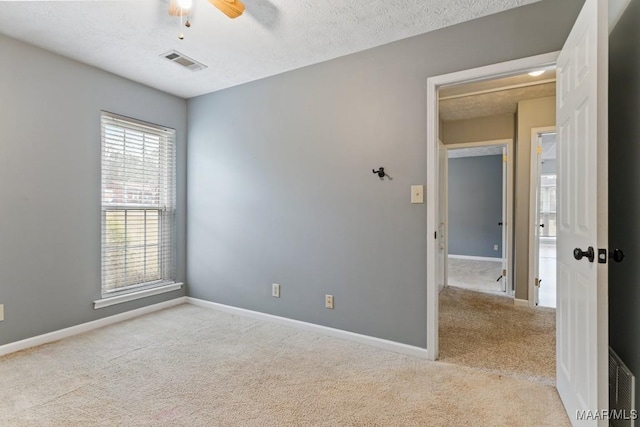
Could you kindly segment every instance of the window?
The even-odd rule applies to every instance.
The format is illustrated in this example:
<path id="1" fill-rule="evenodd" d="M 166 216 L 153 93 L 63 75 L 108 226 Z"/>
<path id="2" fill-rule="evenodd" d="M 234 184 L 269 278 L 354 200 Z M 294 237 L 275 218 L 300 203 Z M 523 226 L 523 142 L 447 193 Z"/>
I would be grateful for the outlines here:
<path id="1" fill-rule="evenodd" d="M 175 131 L 170 129 L 103 112 L 101 118 L 102 168 L 102 297 L 107 297 L 173 283 L 175 279 Z"/>

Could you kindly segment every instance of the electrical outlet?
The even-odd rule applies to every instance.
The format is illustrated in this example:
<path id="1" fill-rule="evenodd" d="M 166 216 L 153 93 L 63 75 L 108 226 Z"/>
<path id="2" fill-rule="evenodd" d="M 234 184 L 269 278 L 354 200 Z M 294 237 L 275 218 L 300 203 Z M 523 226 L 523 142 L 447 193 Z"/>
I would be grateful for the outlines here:
<path id="1" fill-rule="evenodd" d="M 275 283 L 273 284 L 272 285 L 272 296 L 276 298 L 280 298 L 280 284 Z"/>
<path id="2" fill-rule="evenodd" d="M 499 247 L 496 243 L 493 248 L 494 248 L 494 251 L 498 251 L 499 249 Z"/>
<path id="3" fill-rule="evenodd" d="M 332 295 L 325 295 L 325 307 L 329 309 L 333 309 L 334 307 L 334 296 Z"/>
<path id="4" fill-rule="evenodd" d="M 0 304 L 0 321 L 3 321 L 4 319 L 4 305 L 2 304 Z"/>

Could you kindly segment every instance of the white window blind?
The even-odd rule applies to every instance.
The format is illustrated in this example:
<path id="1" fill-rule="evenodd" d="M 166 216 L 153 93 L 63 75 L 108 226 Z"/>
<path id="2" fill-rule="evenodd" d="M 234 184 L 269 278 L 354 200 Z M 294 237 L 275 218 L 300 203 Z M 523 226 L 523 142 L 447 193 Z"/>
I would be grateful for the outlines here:
<path id="1" fill-rule="evenodd" d="M 138 121 L 102 111 L 101 122 L 102 160 L 102 296 L 106 296 L 175 282 L 175 130 Z"/>

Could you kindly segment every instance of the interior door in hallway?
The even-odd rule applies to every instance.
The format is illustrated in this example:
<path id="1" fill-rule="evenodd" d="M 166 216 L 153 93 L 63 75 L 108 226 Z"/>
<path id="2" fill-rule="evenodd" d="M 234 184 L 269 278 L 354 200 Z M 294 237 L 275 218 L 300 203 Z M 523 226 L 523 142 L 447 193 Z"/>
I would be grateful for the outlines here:
<path id="1" fill-rule="evenodd" d="M 439 180 L 440 184 L 438 188 L 438 207 L 439 211 L 438 241 L 438 287 L 440 291 L 447 285 L 448 265 L 447 228 L 447 190 L 448 160 L 447 151 L 441 141 L 439 141 L 438 149 L 439 161 Z"/>
<path id="2" fill-rule="evenodd" d="M 535 306 L 556 308 L 557 216 L 557 136 L 554 128 L 540 128 L 532 130 L 531 195 L 531 219 L 530 270 L 530 293 Z"/>

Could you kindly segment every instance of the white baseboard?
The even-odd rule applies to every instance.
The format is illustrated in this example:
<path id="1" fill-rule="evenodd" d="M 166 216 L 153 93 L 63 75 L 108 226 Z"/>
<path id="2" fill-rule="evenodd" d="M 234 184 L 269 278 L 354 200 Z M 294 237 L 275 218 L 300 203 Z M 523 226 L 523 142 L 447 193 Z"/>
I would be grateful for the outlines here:
<path id="1" fill-rule="evenodd" d="M 181 297 L 171 300 L 129 311 L 59 330 L 0 346 L 0 356 L 38 346 L 56 341 L 96 329 L 117 323 L 160 310 L 185 303 L 187 297 Z"/>
<path id="2" fill-rule="evenodd" d="M 201 307 L 255 319 L 274 323 L 306 331 L 314 332 L 326 335 L 380 348 L 387 350 L 420 358 L 427 359 L 427 349 L 383 339 L 360 334 L 310 323 L 287 318 L 259 312 L 207 301 L 190 297 L 186 297 L 187 303 Z"/>
<path id="3" fill-rule="evenodd" d="M 502 262 L 503 260 L 502 258 L 494 257 L 488 257 L 472 256 L 460 255 L 450 254 L 449 253 L 448 258 L 460 259 L 469 260 L 488 261 L 497 262 Z"/>
<path id="4" fill-rule="evenodd" d="M 171 300 L 129 311 L 45 334 L 0 346 L 0 356 L 39 346 L 124 321 L 167 308 L 186 303 L 201 307 L 278 324 L 302 330 L 314 332 L 355 342 L 415 357 L 427 359 L 427 349 L 383 339 L 292 319 L 249 310 L 189 297 L 180 297 Z"/>
<path id="5" fill-rule="evenodd" d="M 518 299 L 514 298 L 514 305 L 516 306 L 529 307 L 529 302 L 528 300 Z"/>

